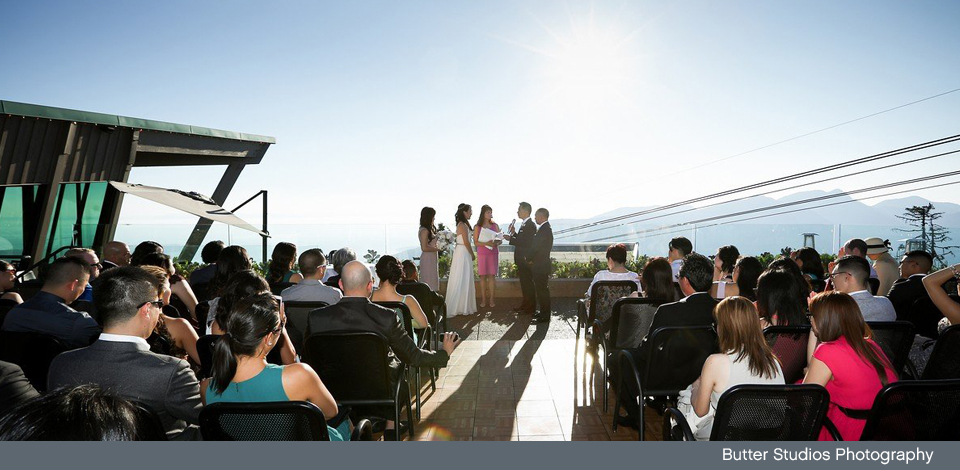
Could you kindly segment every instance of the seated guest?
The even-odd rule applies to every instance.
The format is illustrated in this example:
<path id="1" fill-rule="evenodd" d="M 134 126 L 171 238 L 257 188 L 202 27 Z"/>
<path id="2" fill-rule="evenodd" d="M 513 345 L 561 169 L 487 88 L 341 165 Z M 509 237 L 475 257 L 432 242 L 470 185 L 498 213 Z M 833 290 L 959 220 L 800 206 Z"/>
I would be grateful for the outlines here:
<path id="1" fill-rule="evenodd" d="M 297 260 L 297 248 L 295 244 L 287 242 L 279 242 L 274 248 L 268 268 L 266 279 L 271 288 L 284 284 L 296 283 L 302 280 L 303 276 L 293 270 L 295 261 Z"/>
<path id="2" fill-rule="evenodd" d="M 102 266 L 101 271 L 117 267 L 127 266 L 130 264 L 131 254 L 128 244 L 118 241 L 111 241 L 104 244 L 103 254 L 101 262 Z"/>
<path id="3" fill-rule="evenodd" d="M 71 248 L 65 252 L 65 257 L 70 257 L 78 259 L 87 265 L 90 273 L 89 279 L 84 291 L 77 300 L 88 302 L 92 302 L 92 283 L 96 280 L 100 273 L 101 265 L 100 261 L 94 250 L 86 248 Z"/>
<path id="4" fill-rule="evenodd" d="M 151 253 L 142 258 L 137 266 L 154 266 L 159 267 L 167 272 L 169 277 L 170 288 L 173 295 L 177 297 L 187 309 L 187 313 L 192 318 L 196 318 L 196 308 L 198 301 L 189 282 L 176 273 L 176 269 L 169 255 L 161 253 Z"/>
<path id="5" fill-rule="evenodd" d="M 269 352 L 280 340 L 285 321 L 280 312 L 280 305 L 274 296 L 268 293 L 261 293 L 246 298 L 234 305 L 224 324 L 224 336 L 214 344 L 212 378 L 203 380 L 201 387 L 204 404 L 211 404 L 221 402 L 263 402 L 308 401 L 318 406 L 328 421 L 338 416 L 338 405 L 311 366 L 299 362 L 284 366 L 269 364 L 266 359 Z M 345 418 L 338 427 L 327 426 L 331 441 L 350 440 L 350 422 Z"/>
<path id="6" fill-rule="evenodd" d="M 132 441 L 161 439 L 153 423 L 135 404 L 113 392 L 91 385 L 82 385 L 77 387 L 57 389 L 22 404 L 0 419 L 0 441 Z"/>
<path id="7" fill-rule="evenodd" d="M 728 245 L 719 247 L 714 258 L 714 263 L 713 284 L 710 290 L 711 295 L 716 299 L 722 299 L 728 296 L 737 295 L 736 293 L 727 293 L 727 287 L 736 285 L 733 275 L 733 270 L 740 255 L 738 249 L 734 246 Z"/>
<path id="8" fill-rule="evenodd" d="M 406 282 L 410 282 L 414 283 L 419 282 L 419 273 L 416 264 L 411 260 L 402 260 L 403 277 L 400 283 Z"/>
<path id="9" fill-rule="evenodd" d="M 867 247 L 866 255 L 868 259 L 873 261 L 872 265 L 880 282 L 876 295 L 886 296 L 894 283 L 899 277 L 898 263 L 889 252 L 889 241 L 875 237 L 865 240 Z"/>
<path id="10" fill-rule="evenodd" d="M 199 414 L 202 407 L 199 384 L 187 361 L 150 352 L 146 339 L 153 333 L 161 313 L 162 304 L 160 286 L 156 278 L 144 270 L 136 267 L 112 268 L 100 278 L 95 289 L 94 302 L 104 326 L 104 331 L 96 342 L 88 347 L 60 354 L 51 363 L 48 376 L 49 389 L 87 384 L 93 384 L 113 391 L 124 397 L 141 401 L 156 412 L 169 438 L 186 440 L 199 438 Z"/>
<path id="11" fill-rule="evenodd" d="M 820 281 L 824 280 L 825 273 L 820 255 L 814 248 L 809 247 L 805 247 L 796 251 L 796 257 L 793 259 L 800 269 L 802 274 L 811 281 Z"/>
<path id="12" fill-rule="evenodd" d="M 16 364 L 0 361 L 0 417 L 19 404 L 38 396 L 39 394 L 26 377 L 20 367 Z"/>
<path id="13" fill-rule="evenodd" d="M 829 292 L 816 295 L 810 303 L 812 336 L 810 345 L 818 344 L 808 352 L 809 364 L 803 383 L 817 384 L 825 387 L 831 396 L 827 416 L 837 428 L 843 440 L 859 440 L 866 421 L 866 416 L 881 388 L 897 380 L 897 376 L 884 352 L 870 337 L 872 332 L 865 323 L 855 300 L 849 295 L 839 292 Z M 825 427 L 820 434 L 820 440 L 832 440 Z"/>
<path id="14" fill-rule="evenodd" d="M 797 283 L 802 282 L 785 270 L 768 270 L 761 275 L 757 283 L 756 296 L 757 308 L 762 329 L 771 326 L 794 326 L 807 324 L 806 312 L 807 308 L 807 296 L 802 296 L 803 291 L 797 287 Z"/>
<path id="15" fill-rule="evenodd" d="M 216 271 L 209 285 L 208 290 L 212 299 L 220 296 L 231 276 L 238 272 L 253 269 L 252 261 L 244 247 L 232 245 L 221 250 L 217 258 L 216 267 Z"/>
<path id="16" fill-rule="evenodd" d="M 164 248 L 160 243 L 153 241 L 144 241 L 136 246 L 131 256 L 130 265 L 137 266 L 143 264 L 142 260 L 146 255 L 154 253 L 164 253 Z"/>
<path id="17" fill-rule="evenodd" d="M 960 265 L 952 265 L 922 278 L 922 283 L 932 302 L 943 315 L 936 327 L 938 334 L 951 325 L 960 324 L 960 304 L 952 300 L 944 288 L 944 284 L 951 280 L 960 280 Z M 924 370 L 936 341 L 928 338 L 918 337 L 915 341 L 910 353 L 910 358 L 920 373 Z M 960 294 L 960 284 L 957 284 L 957 293 Z"/>
<path id="18" fill-rule="evenodd" d="M 734 284 L 727 284 L 727 297 L 735 295 L 744 297 L 752 301 L 756 301 L 756 296 L 755 292 L 758 280 L 763 271 L 763 266 L 757 258 L 753 257 L 745 257 L 741 256 L 734 265 L 733 276 Z"/>
<path id="19" fill-rule="evenodd" d="M 637 284 L 638 291 L 642 292 L 640 276 L 636 273 L 627 269 L 625 266 L 627 255 L 627 247 L 623 244 L 613 244 L 608 247 L 606 251 L 607 270 L 602 270 L 596 273 L 588 287 L 585 293 L 585 297 L 586 303 L 589 309 L 591 292 L 595 283 L 599 281 L 631 281 Z M 606 317 L 600 320 L 605 321 Z"/>
<path id="20" fill-rule="evenodd" d="M 322 281 L 325 285 L 327 282 L 330 278 L 340 274 L 331 266 L 329 266 L 325 273 L 324 277 Z M 339 250 L 334 249 L 327 254 L 327 258 L 330 263 L 332 263 L 332 261 Z M 330 287 L 338 287 L 336 284 Z"/>
<path id="21" fill-rule="evenodd" d="M 21 304 L 23 300 L 19 293 L 15 291 L 16 285 L 16 270 L 13 265 L 0 259 L 0 306 L 4 303 L 15 304 Z"/>
<path id="22" fill-rule="evenodd" d="M 333 265 L 333 275 L 329 276 L 324 283 L 329 286 L 340 288 L 340 284 L 339 283 L 343 268 L 348 263 L 357 260 L 356 252 L 350 248 L 342 248 L 332 253 L 330 261 Z"/>
<path id="23" fill-rule="evenodd" d="M 89 264 L 75 257 L 65 257 L 52 262 L 47 269 L 43 288 L 32 298 L 15 307 L 8 312 L 2 326 L 2 331 L 25 332 L 37 332 L 55 337 L 71 348 L 87 346 L 100 334 L 100 327 L 87 313 L 79 312 L 68 306 L 82 294 L 88 282 L 90 269 Z"/>
<path id="24" fill-rule="evenodd" d="M 618 327 L 618 349 L 631 348 L 636 348 L 648 333 L 654 313 L 660 305 L 677 301 L 676 292 L 673 285 L 671 264 L 663 257 L 649 259 L 643 269 L 641 279 L 643 297 L 654 300 L 654 304 L 642 304 L 621 312 L 620 321 Z M 610 326 L 605 324 L 604 331 L 609 332 Z"/>
<path id="25" fill-rule="evenodd" d="M 416 298 L 411 295 L 401 295 L 397 292 L 396 287 L 399 283 L 402 276 L 402 268 L 400 263 L 394 256 L 386 255 L 380 258 L 375 267 L 377 276 L 380 280 L 379 288 L 374 291 L 370 299 L 375 302 L 401 302 L 405 304 L 411 313 L 413 329 L 423 329 L 430 325 L 428 320 Z"/>
<path id="26" fill-rule="evenodd" d="M 792 258 L 782 256 L 775 259 L 768 265 L 766 271 L 780 270 L 786 272 L 792 276 L 796 282 L 794 283 L 799 298 L 804 299 L 809 298 L 812 287 L 810 282 L 803 274 L 799 266 Z"/>
<path id="27" fill-rule="evenodd" d="M 870 266 L 864 257 L 849 255 L 837 260 L 830 276 L 836 291 L 849 294 L 857 303 L 865 321 L 896 321 L 896 313 L 890 300 L 885 297 L 871 295 L 868 283 Z"/>
<path id="28" fill-rule="evenodd" d="M 923 284 L 923 279 L 933 266 L 933 258 L 929 253 L 921 250 L 915 250 L 905 254 L 899 264 L 899 280 L 894 283 L 887 297 L 893 305 L 899 320 L 910 320 L 911 307 L 915 301 L 928 296 Z"/>
<path id="29" fill-rule="evenodd" d="M 198 338 L 196 331 L 187 320 L 168 316 L 161 311 L 154 333 L 147 339 L 151 346 L 151 351 L 161 354 L 165 354 L 182 359 L 191 361 L 195 365 L 200 365 L 200 360 L 196 345 Z M 172 293 L 170 283 L 170 277 L 168 271 L 157 266 L 144 265 L 140 267 L 156 278 L 160 285 L 161 297 L 165 306 L 169 304 Z"/>
<path id="30" fill-rule="evenodd" d="M 339 289 L 325 285 L 321 281 L 325 273 L 327 261 L 321 250 L 317 249 L 310 249 L 303 252 L 300 256 L 298 262 L 303 279 L 297 285 L 286 288 L 281 292 L 281 296 L 285 302 L 324 302 L 330 305 L 337 303 L 343 296 Z"/>
<path id="31" fill-rule="evenodd" d="M 720 353 L 710 355 L 705 361 L 699 380 L 690 386 L 692 407 L 699 418 L 711 417 L 701 422 L 696 433 L 698 440 L 708 439 L 712 429 L 714 415 L 720 396 L 732 386 L 744 384 L 757 384 L 784 385 L 784 378 L 780 364 L 764 337 L 763 332 L 756 320 L 757 312 L 752 303 L 743 297 L 736 296 L 726 298 L 717 305 L 715 312 Z"/>
<path id="32" fill-rule="evenodd" d="M 848 255 L 856 256 L 866 260 L 867 258 L 868 245 L 864 240 L 855 238 L 847 241 L 838 254 L 838 259 Z M 869 278 L 878 278 L 878 274 L 871 264 Z M 833 266 L 828 267 L 832 273 L 833 270 Z"/>
<path id="33" fill-rule="evenodd" d="M 217 269 L 216 264 L 219 254 L 224 248 L 224 243 L 218 239 L 207 243 L 203 248 L 201 252 L 201 260 L 205 265 L 195 270 L 190 274 L 189 279 L 190 285 L 195 286 L 208 284 L 212 281 Z M 207 299 L 198 299 L 201 300 L 209 300 Z"/>
<path id="34" fill-rule="evenodd" d="M 673 282 L 679 282 L 679 271 L 685 257 L 693 252 L 693 246 L 689 239 L 685 237 L 676 237 L 671 239 L 668 245 L 668 260 L 671 264 L 673 275 Z"/>

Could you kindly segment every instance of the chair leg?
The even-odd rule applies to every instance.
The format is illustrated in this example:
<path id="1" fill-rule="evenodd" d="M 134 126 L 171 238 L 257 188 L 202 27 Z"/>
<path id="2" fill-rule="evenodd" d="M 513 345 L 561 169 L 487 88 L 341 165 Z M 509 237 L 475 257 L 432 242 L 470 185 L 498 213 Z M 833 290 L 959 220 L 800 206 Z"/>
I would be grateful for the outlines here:
<path id="1" fill-rule="evenodd" d="M 400 431 L 400 404 L 399 399 L 395 404 L 395 419 L 394 423 L 395 427 L 395 441 L 401 441 L 402 439 Z"/>
<path id="2" fill-rule="evenodd" d="M 421 390 L 422 386 L 421 381 L 421 368 L 418 366 L 416 369 L 416 401 L 417 405 L 416 418 L 419 423 L 421 416 Z"/>
<path id="3" fill-rule="evenodd" d="M 407 411 L 408 429 L 408 433 L 411 440 L 413 440 L 415 432 L 414 431 L 414 425 L 412 405 L 410 396 L 408 393 L 407 400 Z M 419 407 L 418 412 L 419 414 Z M 418 392 L 419 395 L 419 389 Z"/>
<path id="4" fill-rule="evenodd" d="M 603 369 L 602 384 L 603 396 L 602 400 L 603 406 L 603 411 L 606 412 L 608 411 L 608 378 L 607 380 L 608 374 L 607 364 L 606 355 L 607 357 L 606 351 L 604 351 L 603 358 Z"/>
<path id="5" fill-rule="evenodd" d="M 621 408 L 621 404 L 620 397 L 622 392 L 622 388 L 623 376 L 618 377 L 618 378 L 615 396 L 615 409 L 613 415 L 612 429 L 615 433 L 617 430 L 617 418 L 619 414 Z"/>
<path id="6" fill-rule="evenodd" d="M 638 416 L 638 441 L 644 441 L 645 421 L 645 404 L 642 395 L 639 397 Z"/>

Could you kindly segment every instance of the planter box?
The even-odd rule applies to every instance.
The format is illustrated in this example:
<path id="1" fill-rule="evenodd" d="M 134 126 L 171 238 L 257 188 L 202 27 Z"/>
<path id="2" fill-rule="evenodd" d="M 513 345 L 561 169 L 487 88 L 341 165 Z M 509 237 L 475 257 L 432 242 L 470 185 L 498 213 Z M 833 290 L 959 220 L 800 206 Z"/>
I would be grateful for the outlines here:
<path id="1" fill-rule="evenodd" d="M 550 294 L 552 298 L 582 298 L 588 287 L 592 279 L 553 279 L 549 280 Z M 522 297 L 519 280 L 517 279 L 501 279 L 499 278 L 495 280 L 496 284 L 496 298 L 516 298 L 518 299 Z M 440 279 L 440 293 L 445 294 L 447 286 L 447 279 Z M 480 287 L 480 281 L 476 281 L 476 287 L 478 294 Z"/>

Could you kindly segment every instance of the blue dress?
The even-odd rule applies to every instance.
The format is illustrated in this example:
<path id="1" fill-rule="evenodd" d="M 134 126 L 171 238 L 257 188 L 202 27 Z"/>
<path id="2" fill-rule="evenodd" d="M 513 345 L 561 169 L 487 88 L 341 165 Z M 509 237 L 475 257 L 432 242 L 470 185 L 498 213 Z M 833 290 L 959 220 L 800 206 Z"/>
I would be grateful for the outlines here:
<path id="1" fill-rule="evenodd" d="M 241 382 L 231 382 L 227 388 L 222 394 L 218 394 L 214 391 L 212 381 L 208 386 L 206 392 L 206 401 L 208 405 L 219 402 L 271 402 L 290 401 L 283 388 L 282 379 L 283 366 L 272 364 L 267 364 L 266 368 L 254 377 Z M 327 425 L 330 441 L 348 441 L 350 436 L 349 420 L 344 420 L 336 429 Z"/>

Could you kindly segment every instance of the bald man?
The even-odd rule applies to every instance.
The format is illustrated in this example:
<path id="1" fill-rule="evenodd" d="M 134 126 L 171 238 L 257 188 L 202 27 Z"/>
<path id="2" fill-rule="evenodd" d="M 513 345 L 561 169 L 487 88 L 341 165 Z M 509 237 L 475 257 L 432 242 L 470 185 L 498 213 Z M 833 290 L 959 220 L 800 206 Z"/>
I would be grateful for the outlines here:
<path id="1" fill-rule="evenodd" d="M 126 266 L 130 265 L 131 253 L 129 247 L 126 243 L 119 241 L 111 241 L 106 243 L 103 250 L 103 254 L 101 262 L 102 265 L 101 272 L 112 268 Z"/>

